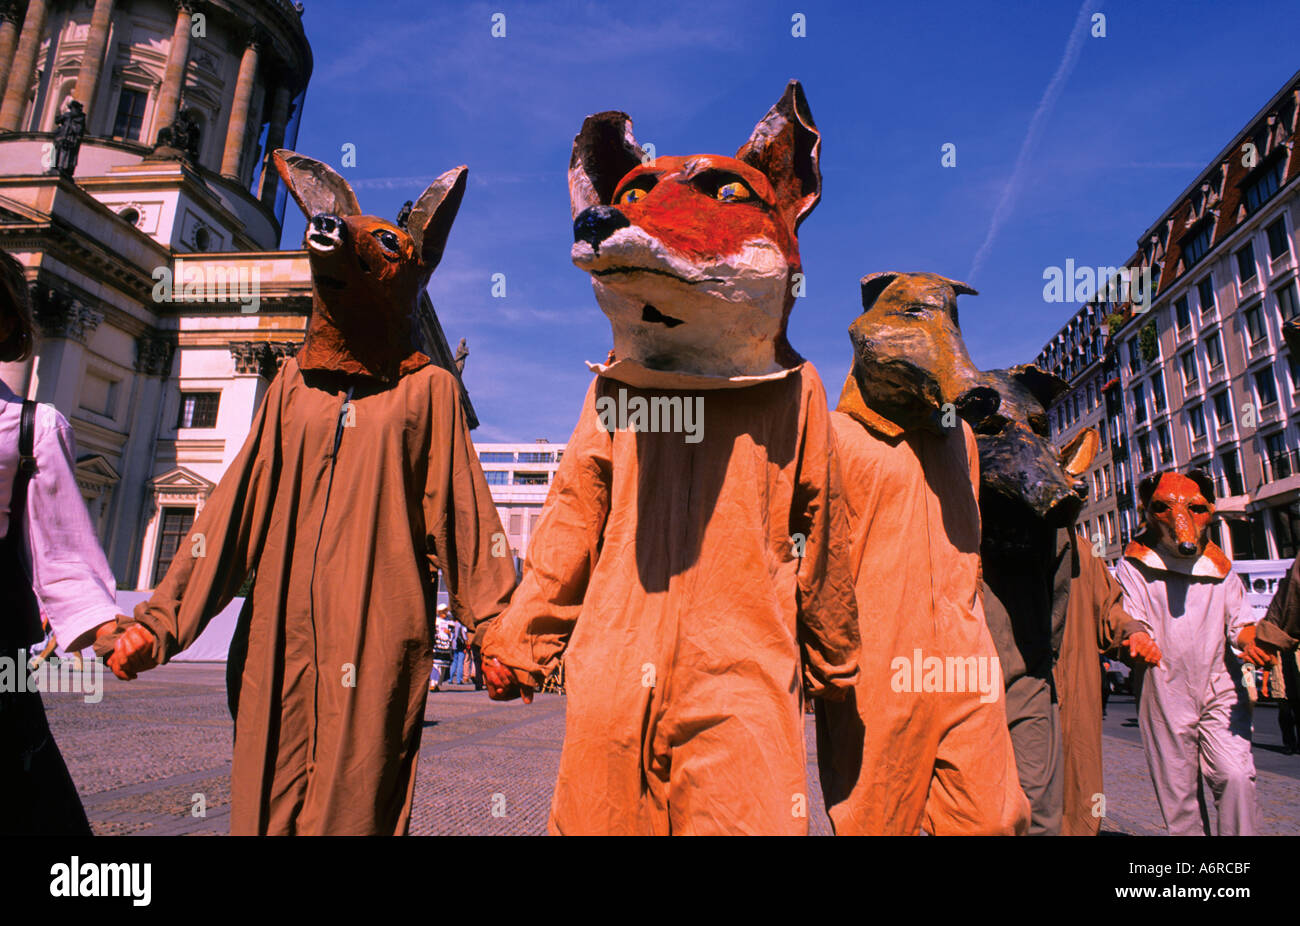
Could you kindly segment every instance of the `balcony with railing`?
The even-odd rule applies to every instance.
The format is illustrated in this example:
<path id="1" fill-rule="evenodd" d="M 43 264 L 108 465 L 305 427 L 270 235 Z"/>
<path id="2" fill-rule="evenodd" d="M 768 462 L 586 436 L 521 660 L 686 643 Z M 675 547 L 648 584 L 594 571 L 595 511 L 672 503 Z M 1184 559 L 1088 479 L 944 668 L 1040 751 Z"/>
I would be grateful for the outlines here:
<path id="1" fill-rule="evenodd" d="M 1290 449 L 1276 454 L 1270 454 L 1261 459 L 1262 478 L 1266 484 L 1288 478 L 1300 472 L 1300 450 Z"/>

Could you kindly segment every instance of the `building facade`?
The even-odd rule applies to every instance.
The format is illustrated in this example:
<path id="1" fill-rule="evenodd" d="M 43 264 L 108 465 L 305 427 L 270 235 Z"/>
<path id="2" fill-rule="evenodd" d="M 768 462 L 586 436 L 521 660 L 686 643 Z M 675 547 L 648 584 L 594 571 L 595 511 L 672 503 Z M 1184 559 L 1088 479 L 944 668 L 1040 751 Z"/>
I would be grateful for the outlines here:
<path id="1" fill-rule="evenodd" d="M 1128 275 L 1149 273 L 1155 295 L 1145 305 L 1104 292 L 1088 307 L 1105 325 L 1102 371 L 1110 421 L 1121 418 L 1122 432 L 1111 443 L 1113 468 L 1122 491 L 1115 496 L 1121 537 L 1125 542 L 1137 525 L 1136 497 L 1130 485 L 1158 470 L 1200 468 L 1214 478 L 1225 523 L 1216 526 L 1217 540 L 1233 559 L 1286 559 L 1296 556 L 1300 538 L 1300 359 L 1291 356 L 1280 336 L 1281 323 L 1300 312 L 1296 262 L 1300 251 L 1300 158 L 1295 151 L 1300 80 L 1298 73 L 1238 133 L 1138 241 L 1138 250 L 1123 268 Z M 1053 409 L 1054 426 L 1068 420 L 1082 388 L 1096 382 L 1079 377 Z M 1053 342 L 1039 356 L 1052 369 Z M 1065 424 L 1059 436 L 1069 438 L 1071 425 Z"/>
<path id="2" fill-rule="evenodd" d="M 310 269 L 305 251 L 279 248 L 286 192 L 269 160 L 270 151 L 294 145 L 313 60 L 298 6 L 283 0 L 0 0 L 0 245 L 26 269 L 38 328 L 37 355 L 26 363 L 0 365 L 0 377 L 18 394 L 52 404 L 70 420 L 76 435 L 78 481 L 121 589 L 148 589 L 160 578 L 203 504 L 240 448 L 270 380 L 301 343 L 311 309 Z M 426 353 L 455 370 L 431 304 L 424 298 L 418 327 Z M 79 107 L 86 123 L 74 166 L 60 162 L 58 125 Z"/>
<path id="3" fill-rule="evenodd" d="M 552 444 L 543 438 L 531 443 L 476 443 L 475 447 L 513 555 L 519 560 L 526 556 L 529 542 L 535 530 L 566 444 Z"/>

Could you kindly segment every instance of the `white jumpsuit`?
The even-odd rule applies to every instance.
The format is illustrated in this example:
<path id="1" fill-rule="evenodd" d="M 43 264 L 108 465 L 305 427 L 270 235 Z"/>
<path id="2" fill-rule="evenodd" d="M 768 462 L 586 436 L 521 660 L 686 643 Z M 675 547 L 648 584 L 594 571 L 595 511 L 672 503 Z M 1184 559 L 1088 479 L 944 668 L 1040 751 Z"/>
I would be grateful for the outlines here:
<path id="1" fill-rule="evenodd" d="M 1135 671 L 1139 694 L 1139 728 L 1157 800 L 1170 835 L 1254 835 L 1256 831 L 1256 771 L 1251 752 L 1252 707 L 1241 681 L 1241 662 L 1229 646 L 1243 627 L 1256 621 L 1239 578 L 1231 573 L 1222 578 L 1204 556 L 1185 573 L 1147 564 L 1161 561 L 1153 549 L 1141 548 L 1142 560 L 1129 550 L 1114 573 L 1124 590 L 1124 610 L 1146 627 L 1163 654 L 1160 666 Z M 1211 828 L 1202 782 L 1213 796 L 1217 812 L 1217 828 Z"/>

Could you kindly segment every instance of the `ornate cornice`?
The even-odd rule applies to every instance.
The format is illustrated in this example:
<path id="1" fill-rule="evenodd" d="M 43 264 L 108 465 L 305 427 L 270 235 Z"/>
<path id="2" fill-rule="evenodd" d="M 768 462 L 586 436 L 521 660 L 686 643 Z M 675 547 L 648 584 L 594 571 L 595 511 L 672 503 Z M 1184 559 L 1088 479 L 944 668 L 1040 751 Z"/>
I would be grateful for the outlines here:
<path id="1" fill-rule="evenodd" d="M 231 342 L 229 346 L 235 365 L 237 374 L 258 375 L 268 379 L 273 378 L 286 360 L 296 354 L 300 344 L 291 342 L 262 342 Z"/>
<path id="2" fill-rule="evenodd" d="M 135 368 L 137 372 L 150 376 L 166 377 L 170 375 L 172 359 L 177 344 L 173 335 L 161 333 L 151 333 L 138 336 L 135 340 L 136 351 Z"/>
<path id="3" fill-rule="evenodd" d="M 37 283 L 31 286 L 34 316 L 46 338 L 66 338 L 75 340 L 84 345 L 89 337 L 102 321 L 104 316 L 79 300 L 51 287 Z"/>

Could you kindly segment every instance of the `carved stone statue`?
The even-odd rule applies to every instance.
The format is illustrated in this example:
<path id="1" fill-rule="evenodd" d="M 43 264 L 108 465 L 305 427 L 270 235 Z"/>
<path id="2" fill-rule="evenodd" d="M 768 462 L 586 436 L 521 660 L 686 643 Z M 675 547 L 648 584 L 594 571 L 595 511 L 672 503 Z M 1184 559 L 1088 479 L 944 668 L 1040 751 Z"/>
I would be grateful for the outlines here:
<path id="1" fill-rule="evenodd" d="M 80 101 L 73 99 L 68 102 L 67 109 L 56 118 L 54 135 L 55 157 L 54 171 L 70 178 L 75 170 L 80 148 L 85 132 L 86 117 Z"/>
<path id="2" fill-rule="evenodd" d="M 160 129 L 155 147 L 155 153 L 181 157 L 195 163 L 198 159 L 201 129 L 191 109 L 181 109 L 173 123 Z"/>
<path id="3" fill-rule="evenodd" d="M 413 201 L 407 200 L 400 209 L 396 219 L 395 224 L 404 229 L 406 228 L 413 206 Z"/>
<path id="4" fill-rule="evenodd" d="M 466 361 L 469 355 L 466 338 L 461 338 L 455 352 L 454 359 L 455 364 L 458 370 L 463 373 Z"/>

